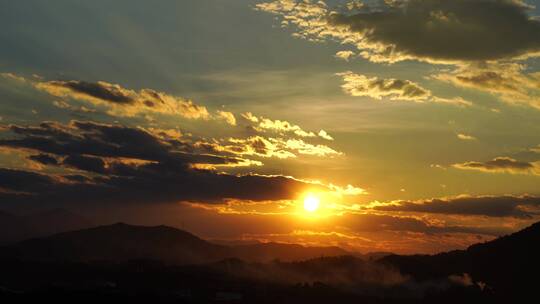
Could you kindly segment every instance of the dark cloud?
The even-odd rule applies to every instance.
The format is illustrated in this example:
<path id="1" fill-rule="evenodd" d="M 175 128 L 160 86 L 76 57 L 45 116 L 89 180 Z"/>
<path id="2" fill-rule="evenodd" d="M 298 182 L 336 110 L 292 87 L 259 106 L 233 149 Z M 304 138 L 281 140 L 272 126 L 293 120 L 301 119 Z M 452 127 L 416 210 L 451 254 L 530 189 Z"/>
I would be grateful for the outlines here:
<path id="1" fill-rule="evenodd" d="M 492 235 L 498 235 L 503 231 L 500 229 L 489 229 L 478 227 L 462 226 L 434 225 L 413 217 L 406 217 L 386 215 L 370 214 L 348 214 L 343 216 L 340 223 L 342 225 L 351 231 L 358 232 L 398 231 L 424 233 L 429 234 L 460 233 L 466 233 Z"/>
<path id="2" fill-rule="evenodd" d="M 497 217 L 531 218 L 539 213 L 540 201 L 540 197 L 522 196 L 488 196 L 470 197 L 460 197 L 445 199 L 435 199 L 416 202 L 404 201 L 400 201 L 389 204 L 373 207 L 372 210 L 399 212 L 411 212 L 462 215 Z"/>
<path id="3" fill-rule="evenodd" d="M 63 160 L 62 164 L 67 166 L 71 166 L 80 170 L 96 173 L 104 174 L 107 173 L 106 167 L 106 163 L 103 159 L 99 157 L 80 155 L 69 155 Z"/>
<path id="4" fill-rule="evenodd" d="M 49 82 L 50 85 L 64 87 L 69 88 L 76 92 L 87 95 L 104 100 L 115 103 L 126 104 L 131 104 L 135 102 L 135 100 L 118 87 L 101 82 L 97 83 L 93 83 L 84 81 L 68 81 L 66 82 L 54 81 Z"/>
<path id="5" fill-rule="evenodd" d="M 157 113 L 172 115 L 179 115 L 185 118 L 192 119 L 209 119 L 211 117 L 206 107 L 196 104 L 189 100 L 182 98 L 170 95 L 150 89 L 142 89 L 138 91 L 128 89 L 117 84 L 108 83 L 104 81 L 90 82 L 74 80 L 68 81 L 32 81 L 33 85 L 38 89 L 57 97 L 85 101 L 97 106 L 103 106 L 108 109 L 107 114 L 115 116 L 123 116 L 132 117 L 140 114 Z M 57 106 L 68 109 L 77 108 L 64 101 L 56 102 Z M 227 112 L 222 112 L 221 116 L 225 115 L 229 121 L 234 120 L 234 114 Z"/>
<path id="6" fill-rule="evenodd" d="M 28 157 L 31 160 L 35 161 L 44 165 L 56 165 L 58 164 L 58 160 L 56 158 L 46 154 L 38 154 L 36 155 L 32 155 Z"/>
<path id="7" fill-rule="evenodd" d="M 520 0 L 429 0 L 385 1 L 386 6 L 370 2 L 350 10 L 328 5 L 323 1 L 290 1 L 277 0 L 258 4 L 256 9 L 282 16 L 282 26 L 294 25 L 296 29 L 294 36 L 314 41 L 321 41 L 332 39 L 357 47 L 361 56 L 375 62 L 394 62 L 411 59 L 444 62 L 482 61 L 530 56 L 537 56 L 540 49 L 540 22 L 527 14 L 530 8 Z"/>
<path id="8" fill-rule="evenodd" d="M 476 170 L 486 172 L 503 172 L 519 174 L 527 174 L 540 175 L 540 168 L 537 162 L 528 162 L 520 161 L 507 157 L 497 157 L 492 160 L 484 162 L 480 162 L 472 161 L 458 164 L 454 164 L 453 167 L 460 169 L 469 170 Z"/>
<path id="9" fill-rule="evenodd" d="M 158 138 L 151 133 L 139 128 L 132 128 L 119 125 L 110 125 L 91 122 L 73 121 L 68 125 L 63 125 L 53 122 L 45 122 L 37 126 L 23 126 L 11 125 L 7 127 L 10 131 L 22 137 L 13 139 L 0 139 L 0 145 L 16 148 L 23 148 L 32 149 L 47 153 L 64 156 L 75 155 L 89 155 L 101 157 L 126 158 L 165 162 L 183 167 L 191 163 L 225 164 L 240 161 L 239 159 L 222 157 L 213 155 L 191 154 L 188 146 L 178 139 L 164 140 Z"/>
<path id="10" fill-rule="evenodd" d="M 302 190 L 312 185 L 288 177 L 249 175 L 239 176 L 192 168 L 196 164 L 217 164 L 232 165 L 246 160 L 216 155 L 192 153 L 180 150 L 179 139 L 169 140 L 159 138 L 144 130 L 117 125 L 100 124 L 92 122 L 74 121 L 67 125 L 50 122 L 35 126 L 8 126 L 6 129 L 14 133 L 14 138 L 0 140 L 0 146 L 29 149 L 39 152 L 39 157 L 33 156 L 32 159 L 50 165 L 57 165 L 64 170 L 78 170 L 80 174 L 49 175 L 41 172 L 1 169 L 0 174 L 0 181 L 5 191 L 0 195 L 0 202 L 11 203 L 21 202 L 62 204 L 71 203 L 91 203 L 162 202 L 189 201 L 218 202 L 228 198 L 251 200 L 274 200 L 295 198 Z M 50 159 L 55 159 L 58 163 L 53 163 Z"/>
<path id="11" fill-rule="evenodd" d="M 50 186 L 54 185 L 58 182 L 52 177 L 32 172 L 4 168 L 0 168 L 0 185 L 2 190 L 10 190 L 16 192 L 39 192 L 45 190 Z M 0 190 L 0 195 L 2 192 Z"/>
<path id="12" fill-rule="evenodd" d="M 388 7 L 383 10 L 366 10 L 354 15 L 336 14 L 330 16 L 330 24 L 338 26 L 346 26 L 350 31 L 363 34 L 363 43 L 384 46 L 371 50 L 381 56 L 400 54 L 419 58 L 467 61 L 490 60 L 520 56 L 540 50 L 540 22 L 528 16 L 528 7 L 520 1 L 508 0 L 409 0 L 404 5 Z"/>

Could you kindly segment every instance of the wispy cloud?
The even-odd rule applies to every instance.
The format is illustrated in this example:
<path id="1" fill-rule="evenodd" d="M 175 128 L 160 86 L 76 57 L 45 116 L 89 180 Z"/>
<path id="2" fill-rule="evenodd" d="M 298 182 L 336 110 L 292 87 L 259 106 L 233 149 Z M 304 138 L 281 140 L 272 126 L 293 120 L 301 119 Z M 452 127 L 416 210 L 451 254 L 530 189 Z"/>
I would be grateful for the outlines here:
<path id="1" fill-rule="evenodd" d="M 484 162 L 472 161 L 461 163 L 456 164 L 452 165 L 454 168 L 466 170 L 473 170 L 491 173 L 501 173 L 524 174 L 540 175 L 540 162 L 533 162 L 519 161 L 509 157 L 497 157 L 492 160 Z"/>
<path id="2" fill-rule="evenodd" d="M 48 81 L 35 83 L 35 87 L 57 97 L 72 99 L 81 100 L 97 105 L 105 106 L 109 108 L 108 113 L 117 116 L 133 116 L 143 113 L 157 113 L 173 115 L 179 115 L 185 118 L 192 119 L 209 119 L 210 115 L 206 107 L 194 104 L 192 101 L 170 95 L 150 89 L 142 89 L 138 91 L 127 89 L 117 84 L 113 84 L 102 81 L 93 82 L 73 81 Z"/>
<path id="3" fill-rule="evenodd" d="M 471 135 L 464 134 L 462 133 L 458 133 L 457 136 L 457 138 L 462 140 L 469 141 L 477 140 L 477 138 Z"/>
<path id="4" fill-rule="evenodd" d="M 472 103 L 461 98 L 453 98 L 451 99 L 434 96 L 431 91 L 412 81 L 389 78 L 384 79 L 376 77 L 370 77 L 348 71 L 343 73 L 338 73 L 343 79 L 342 89 L 348 94 L 352 96 L 363 96 L 373 98 L 379 100 L 386 98 L 395 101 L 430 102 L 451 104 L 461 106 L 470 106 Z"/>
<path id="5" fill-rule="evenodd" d="M 371 209 L 381 211 L 404 212 L 427 213 L 453 215 L 482 216 L 493 217 L 504 217 L 531 218 L 540 214 L 540 197 L 528 196 L 473 196 L 463 195 L 457 197 L 434 199 L 411 201 L 397 201 L 377 204 Z"/>
<path id="6" fill-rule="evenodd" d="M 15 133 L 17 137 L 0 140 L 0 146 L 35 152 L 28 159 L 41 164 L 56 168 L 54 174 L 38 170 L 0 169 L 0 180 L 4 181 L 1 188 L 11 191 L 0 193 L 0 202 L 14 204 L 22 202 L 46 202 L 50 204 L 113 202 L 117 204 L 128 203 L 147 203 L 184 201 L 219 202 L 229 198 L 256 200 L 293 199 L 305 188 L 328 188 L 322 185 L 310 183 L 283 176 L 267 176 L 254 174 L 236 175 L 221 173 L 211 170 L 201 170 L 199 165 L 206 164 L 207 168 L 223 165 L 235 166 L 251 161 L 243 158 L 197 152 L 189 142 L 177 137 L 169 138 L 176 135 L 155 130 L 151 133 L 142 129 L 123 126 L 83 121 L 73 121 L 69 124 L 48 122 L 35 126 L 9 125 L 4 132 Z M 154 133 L 162 133 L 159 138 Z M 28 193 L 23 195 L 12 193 Z"/>

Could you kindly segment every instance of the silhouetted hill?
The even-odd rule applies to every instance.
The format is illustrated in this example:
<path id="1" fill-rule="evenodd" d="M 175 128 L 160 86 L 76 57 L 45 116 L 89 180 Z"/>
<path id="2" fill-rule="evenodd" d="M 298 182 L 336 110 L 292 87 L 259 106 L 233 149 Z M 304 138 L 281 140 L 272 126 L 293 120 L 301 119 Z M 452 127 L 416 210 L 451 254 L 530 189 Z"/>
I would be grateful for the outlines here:
<path id="1" fill-rule="evenodd" d="M 93 226 L 92 222 L 86 218 L 63 209 L 52 209 L 24 216 L 14 215 L 0 210 L 0 244 L 6 244 L 21 241 L 30 238 L 46 236 L 66 231 L 88 228 Z"/>
<path id="2" fill-rule="evenodd" d="M 405 256 L 393 255 L 382 258 L 379 262 L 396 267 L 403 273 L 410 275 L 419 280 L 425 280 L 450 276 L 448 275 L 468 273 L 474 281 L 484 283 L 495 292 L 501 294 L 525 294 L 536 289 L 536 279 L 540 270 L 540 223 L 536 223 L 531 226 L 513 234 L 499 238 L 489 242 L 473 245 L 465 250 L 460 250 L 434 255 L 419 255 Z"/>
<path id="3" fill-rule="evenodd" d="M 18 256 L 24 260 L 65 261 L 94 261 L 98 260 L 115 262 L 142 259 L 149 259 L 172 263 L 200 263 L 219 258 L 226 255 L 228 248 L 223 246 L 211 244 L 187 232 L 166 226 L 146 227 L 129 225 L 121 223 L 111 225 L 61 233 L 48 237 L 23 241 L 15 246 Z"/>
<path id="4" fill-rule="evenodd" d="M 248 303 L 490 303 L 529 303 L 536 293 L 536 278 L 539 268 L 540 223 L 513 234 L 490 242 L 471 246 L 466 250 L 453 251 L 436 255 L 388 256 L 384 253 L 373 254 L 373 259 L 355 256 L 329 256 L 345 252 L 336 247 L 314 248 L 288 244 L 265 243 L 230 246 L 213 244 L 184 231 L 165 226 L 149 227 L 116 224 L 58 234 L 50 237 L 28 240 L 10 248 L 18 250 L 18 259 L 8 255 L 0 259 L 0 299 L 3 294 L 13 298 L 37 299 L 60 296 L 75 299 L 93 296 L 99 299 L 114 295 L 122 299 L 139 298 L 139 291 L 150 299 L 196 303 L 213 303 L 220 293 L 241 294 Z M 303 261 L 286 261 L 289 259 L 303 259 Z"/>
<path id="5" fill-rule="evenodd" d="M 201 239 L 187 232 L 175 228 L 164 226 L 151 227 L 127 225 L 122 223 L 112 225 L 61 233 L 48 237 L 26 240 L 11 247 L 13 255 L 24 260 L 47 261 L 124 261 L 142 259 L 150 259 L 175 264 L 206 263 L 228 258 L 238 258 L 243 260 L 264 262 L 276 259 L 287 261 L 300 260 L 324 256 L 334 256 L 347 254 L 347 252 L 337 247 L 307 247 L 291 244 L 265 243 L 236 246 L 227 246 L 214 244 Z"/>

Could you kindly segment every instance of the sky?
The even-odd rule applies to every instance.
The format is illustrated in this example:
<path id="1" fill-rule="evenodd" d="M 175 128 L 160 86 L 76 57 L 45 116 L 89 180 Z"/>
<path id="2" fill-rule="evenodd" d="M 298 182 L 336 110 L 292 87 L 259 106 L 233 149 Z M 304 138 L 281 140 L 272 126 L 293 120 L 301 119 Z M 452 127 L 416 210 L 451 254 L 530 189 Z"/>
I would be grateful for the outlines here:
<path id="1" fill-rule="evenodd" d="M 183 228 L 209 240 L 294 242 L 309 245 L 335 245 L 357 252 L 431 253 L 460 248 L 521 229 L 540 218 L 540 13 L 537 1 L 505 0 L 368 0 L 363 1 L 267 0 L 164 0 L 158 1 L 0 0 L 0 152 L 0 210 L 23 214 L 51 208 L 65 208 L 104 223 L 121 221 L 147 225 L 164 224 Z M 305 199 L 319 203 L 315 211 L 304 208 Z"/>

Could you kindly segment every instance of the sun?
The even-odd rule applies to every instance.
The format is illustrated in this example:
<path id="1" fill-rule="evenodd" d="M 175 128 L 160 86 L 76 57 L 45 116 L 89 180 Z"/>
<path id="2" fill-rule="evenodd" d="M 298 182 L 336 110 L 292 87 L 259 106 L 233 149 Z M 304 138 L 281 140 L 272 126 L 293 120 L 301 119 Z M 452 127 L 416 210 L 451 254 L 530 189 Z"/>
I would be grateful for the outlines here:
<path id="1" fill-rule="evenodd" d="M 315 212 L 319 208 L 320 200 L 318 197 L 312 194 L 308 194 L 304 199 L 304 209 L 308 212 Z"/>

